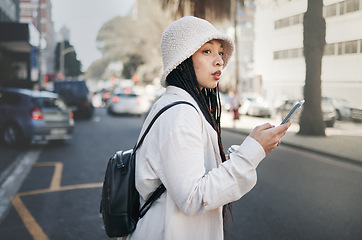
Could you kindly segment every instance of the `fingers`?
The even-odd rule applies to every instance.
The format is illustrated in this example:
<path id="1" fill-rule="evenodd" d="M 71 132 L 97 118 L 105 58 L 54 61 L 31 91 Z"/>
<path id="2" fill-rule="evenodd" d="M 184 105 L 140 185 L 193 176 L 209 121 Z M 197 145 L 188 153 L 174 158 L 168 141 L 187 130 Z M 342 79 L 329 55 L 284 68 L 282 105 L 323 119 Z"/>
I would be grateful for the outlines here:
<path id="1" fill-rule="evenodd" d="M 255 128 L 256 129 L 260 131 L 262 130 L 266 130 L 275 127 L 269 123 L 265 123 L 261 125 L 260 125 Z"/>
<path id="2" fill-rule="evenodd" d="M 248 135 L 258 141 L 261 144 L 265 151 L 267 153 L 271 152 L 276 147 L 280 145 L 281 139 L 285 134 L 288 129 L 291 125 L 291 121 L 288 121 L 288 122 L 282 125 L 276 127 L 270 124 L 271 123 L 266 123 L 257 127 Z"/>
<path id="3" fill-rule="evenodd" d="M 278 126 L 273 129 L 274 132 L 275 130 L 275 133 L 281 136 L 284 136 L 286 132 L 291 125 L 291 121 L 290 120 L 284 124 Z"/>

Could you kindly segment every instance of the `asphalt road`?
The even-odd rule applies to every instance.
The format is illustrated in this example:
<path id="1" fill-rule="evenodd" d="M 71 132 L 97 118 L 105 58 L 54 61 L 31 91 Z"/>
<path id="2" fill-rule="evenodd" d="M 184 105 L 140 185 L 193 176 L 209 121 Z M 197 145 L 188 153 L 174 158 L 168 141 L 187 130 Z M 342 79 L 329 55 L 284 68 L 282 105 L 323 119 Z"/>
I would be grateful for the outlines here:
<path id="1" fill-rule="evenodd" d="M 36 161 L 12 198 L 10 206 L 0 221 L 0 239 L 5 240 L 39 240 L 108 239 L 104 231 L 101 217 L 99 213 L 99 204 L 102 182 L 108 157 L 116 151 L 133 147 L 139 133 L 143 119 L 129 116 L 107 116 L 105 109 L 98 108 L 92 121 L 76 121 L 75 137 L 63 144 L 39 145 L 27 149 L 28 153 L 38 153 Z M 284 146 L 280 146 L 258 166 L 258 182 L 255 188 L 241 199 L 233 204 L 233 221 L 229 221 L 226 240 L 247 239 L 307 239 L 362 239 L 362 207 L 360 203 L 362 196 L 362 168 Z M 224 147 L 241 142 L 246 136 L 223 131 Z"/>

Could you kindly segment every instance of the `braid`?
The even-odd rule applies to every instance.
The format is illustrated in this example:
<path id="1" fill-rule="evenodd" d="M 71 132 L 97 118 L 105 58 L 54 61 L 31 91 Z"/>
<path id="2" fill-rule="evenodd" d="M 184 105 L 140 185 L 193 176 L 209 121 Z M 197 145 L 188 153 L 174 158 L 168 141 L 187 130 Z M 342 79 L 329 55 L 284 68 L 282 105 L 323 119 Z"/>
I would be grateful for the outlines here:
<path id="1" fill-rule="evenodd" d="M 197 81 L 197 80 L 193 65 L 192 56 L 191 56 L 179 65 L 168 75 L 166 80 L 168 84 L 174 86 L 179 87 L 183 89 L 189 93 L 195 100 L 200 108 L 204 116 L 209 123 L 215 130 L 217 132 L 220 155 L 222 162 L 226 161 L 225 154 L 223 148 L 221 137 L 221 126 L 220 122 L 221 116 L 221 108 L 219 92 L 218 87 L 211 89 L 204 88 L 201 90 Z"/>
<path id="2" fill-rule="evenodd" d="M 218 139 L 218 143 L 220 155 L 222 162 L 226 161 L 225 153 L 224 152 L 221 137 L 221 107 L 219 91 L 218 87 L 211 89 L 204 88 L 201 90 L 196 77 L 195 71 L 193 65 L 192 56 L 191 56 L 179 65 L 167 76 L 166 81 L 169 85 L 175 86 L 181 88 L 189 93 L 194 99 L 197 103 L 208 123 L 214 128 L 217 133 Z M 224 231 L 227 223 L 227 216 L 226 212 L 229 211 L 232 218 L 232 204 L 230 203 L 223 206 L 223 212 Z"/>

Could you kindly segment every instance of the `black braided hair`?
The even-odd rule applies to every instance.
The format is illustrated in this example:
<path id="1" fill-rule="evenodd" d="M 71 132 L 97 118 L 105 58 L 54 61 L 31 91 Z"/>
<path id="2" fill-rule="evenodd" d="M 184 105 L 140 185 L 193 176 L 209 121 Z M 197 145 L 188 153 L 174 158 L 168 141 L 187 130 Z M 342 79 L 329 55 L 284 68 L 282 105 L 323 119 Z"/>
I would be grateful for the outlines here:
<path id="1" fill-rule="evenodd" d="M 222 160 L 222 162 L 226 161 L 225 153 L 224 153 L 221 136 L 221 127 L 220 123 L 221 117 L 221 106 L 220 99 L 219 90 L 218 86 L 212 89 L 204 88 L 200 89 L 197 79 L 193 64 L 192 57 L 191 56 L 179 65 L 167 76 L 166 80 L 167 84 L 173 86 L 178 87 L 188 92 L 194 99 L 197 103 L 208 123 L 214 128 L 217 133 L 220 156 Z M 231 202 L 223 207 L 224 231 L 227 219 L 225 210 L 227 209 L 232 216 L 231 209 Z"/>
<path id="2" fill-rule="evenodd" d="M 223 163 L 226 159 L 222 144 L 221 137 L 221 126 L 220 128 L 221 109 L 220 100 L 218 87 L 211 89 L 204 88 L 200 89 L 196 76 L 193 65 L 192 56 L 191 56 L 179 65 L 167 76 L 166 81 L 169 85 L 175 86 L 183 89 L 189 93 L 193 97 L 197 103 L 206 119 L 213 128 L 214 128 L 218 135 L 218 139 L 220 154 Z"/>

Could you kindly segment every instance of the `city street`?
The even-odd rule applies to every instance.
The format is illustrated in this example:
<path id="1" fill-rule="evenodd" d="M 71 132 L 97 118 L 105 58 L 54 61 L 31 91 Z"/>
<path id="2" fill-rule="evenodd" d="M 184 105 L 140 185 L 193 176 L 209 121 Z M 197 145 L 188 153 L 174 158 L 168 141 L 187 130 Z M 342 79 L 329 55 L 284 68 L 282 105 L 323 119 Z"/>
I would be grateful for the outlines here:
<path id="1" fill-rule="evenodd" d="M 16 177 L 12 181 L 19 184 L 9 203 L 9 207 L 0 211 L 0 239 L 7 240 L 56 240 L 107 239 L 99 209 L 102 182 L 108 158 L 117 150 L 131 148 L 135 144 L 144 118 L 128 116 L 109 116 L 104 108 L 96 108 L 94 116 L 91 120 L 76 121 L 74 138 L 61 144 L 40 144 L 18 151 L 7 151 L 7 162 L 11 158 L 22 160 L 19 156 L 27 156 L 30 167 L 23 166 L 27 171 L 22 182 Z M 258 182 L 254 189 L 237 202 L 233 203 L 233 220 L 229 219 L 225 240 L 249 239 L 256 240 L 278 240 L 282 239 L 305 240 L 315 239 L 346 240 L 362 239 L 362 207 L 360 203 L 362 198 L 362 167 L 287 146 L 282 144 L 262 161 L 258 168 Z M 246 136 L 232 131 L 223 131 L 223 144 L 226 149 L 231 145 L 241 143 Z M 6 179 L 1 179 L 0 183 L 7 183 Z M 0 195 L 0 203 L 5 201 Z"/>

